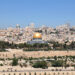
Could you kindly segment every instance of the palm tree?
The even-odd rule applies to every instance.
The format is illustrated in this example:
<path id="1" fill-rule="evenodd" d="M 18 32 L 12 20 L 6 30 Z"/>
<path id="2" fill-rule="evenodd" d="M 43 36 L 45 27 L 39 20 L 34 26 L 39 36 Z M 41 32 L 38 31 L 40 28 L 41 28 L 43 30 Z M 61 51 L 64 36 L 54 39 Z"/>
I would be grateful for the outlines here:
<path id="1" fill-rule="evenodd" d="M 64 65 L 66 69 L 67 66 L 67 57 L 66 55 Z"/>

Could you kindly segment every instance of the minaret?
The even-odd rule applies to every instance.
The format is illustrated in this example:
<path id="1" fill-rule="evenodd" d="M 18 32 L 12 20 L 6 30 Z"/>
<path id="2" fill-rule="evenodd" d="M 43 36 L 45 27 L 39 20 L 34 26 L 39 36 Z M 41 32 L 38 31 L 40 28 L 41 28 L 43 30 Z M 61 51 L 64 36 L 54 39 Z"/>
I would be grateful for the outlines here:
<path id="1" fill-rule="evenodd" d="M 18 24 L 16 24 L 16 28 L 20 28 L 20 25 Z"/>
<path id="2" fill-rule="evenodd" d="M 35 23 L 34 25 L 34 23 L 30 23 L 29 26 L 30 28 L 34 28 Z"/>

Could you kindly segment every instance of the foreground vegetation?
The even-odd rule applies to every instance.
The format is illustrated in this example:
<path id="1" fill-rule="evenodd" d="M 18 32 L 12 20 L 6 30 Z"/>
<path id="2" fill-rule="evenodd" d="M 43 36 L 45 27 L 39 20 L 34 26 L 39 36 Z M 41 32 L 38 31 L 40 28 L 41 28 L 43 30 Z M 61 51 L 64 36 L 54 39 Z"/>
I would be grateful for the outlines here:
<path id="1" fill-rule="evenodd" d="M 75 56 L 61 56 L 57 57 L 56 56 L 52 57 L 49 57 L 45 58 L 47 57 L 35 58 L 31 58 L 33 57 L 27 58 L 21 58 L 23 57 L 18 58 L 14 57 L 13 59 L 0 59 L 0 61 L 4 61 L 3 62 L 7 61 L 11 61 L 11 60 L 13 61 L 9 63 L 10 66 L 18 66 L 18 65 L 22 67 L 26 67 L 30 66 L 36 68 L 40 68 L 45 69 L 49 67 L 62 67 L 63 69 L 63 66 L 66 70 L 67 67 L 74 67 L 75 69 Z M 4 64 L 2 64 L 1 62 L 0 66 L 8 65 L 8 62 L 7 64 L 2 63 Z"/>
<path id="2" fill-rule="evenodd" d="M 27 67 L 27 63 L 29 62 L 29 64 L 31 67 L 38 68 L 43 68 L 44 69 L 50 67 L 66 67 L 64 68 L 71 66 L 75 67 L 75 56 L 64 56 L 60 57 L 62 56 L 56 57 L 57 56 L 53 57 L 49 57 L 45 58 L 46 57 L 36 58 L 31 58 L 33 57 L 29 58 L 21 58 L 23 57 L 17 58 L 16 59 L 15 55 L 13 59 L 7 59 L 6 60 L 9 60 L 9 61 L 12 60 L 12 61 L 13 62 L 8 65 L 17 66 L 18 65 L 22 67 Z M 63 43 L 65 44 L 60 44 L 57 42 L 50 42 L 47 44 L 34 44 L 32 45 L 24 43 L 20 44 L 16 44 L 2 41 L 0 41 L 0 52 L 6 52 L 7 47 L 8 48 L 17 49 L 23 49 L 25 51 L 41 51 L 45 50 L 43 51 L 56 50 L 75 50 L 75 42 L 73 42 L 68 45 L 67 46 L 67 42 Z M 20 63 L 18 62 L 22 60 L 26 61 L 24 63 Z M 5 61 L 5 60 L 5 59 L 1 59 L 0 58 L 1 61 Z M 1 63 L 0 66 L 4 66 L 5 65 Z M 52 43 L 52 47 L 51 45 Z"/>
<path id="3" fill-rule="evenodd" d="M 50 42 L 47 44 L 39 44 L 35 43 L 37 44 L 31 44 L 33 45 L 24 43 L 18 44 L 10 43 L 8 42 L 0 41 L 0 51 L 4 50 L 8 48 L 17 49 L 23 49 L 25 51 L 42 51 L 42 50 L 46 51 L 53 50 L 75 50 L 75 42 L 72 42 L 68 45 L 66 41 L 64 44 L 61 44 L 57 42 Z"/>

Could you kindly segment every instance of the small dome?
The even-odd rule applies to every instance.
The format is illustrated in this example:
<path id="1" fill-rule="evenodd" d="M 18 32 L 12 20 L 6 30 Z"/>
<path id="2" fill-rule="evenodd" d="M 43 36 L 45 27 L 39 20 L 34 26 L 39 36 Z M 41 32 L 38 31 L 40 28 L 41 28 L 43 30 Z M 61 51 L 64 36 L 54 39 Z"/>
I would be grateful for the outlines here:
<path id="1" fill-rule="evenodd" d="M 41 34 L 37 32 L 38 33 L 34 33 L 33 38 L 37 39 L 41 39 L 42 37 L 42 35 Z"/>

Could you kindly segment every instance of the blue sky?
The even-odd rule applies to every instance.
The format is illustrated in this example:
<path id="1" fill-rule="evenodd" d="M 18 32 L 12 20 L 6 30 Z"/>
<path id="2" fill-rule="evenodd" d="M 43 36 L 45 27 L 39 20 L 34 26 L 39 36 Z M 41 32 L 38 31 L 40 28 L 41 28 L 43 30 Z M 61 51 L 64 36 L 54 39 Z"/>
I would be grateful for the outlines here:
<path id="1" fill-rule="evenodd" d="M 43 25 L 51 26 L 52 27 L 56 27 L 58 25 L 63 24 L 68 22 L 72 25 L 75 25 L 75 0 L 0 0 L 0 27 L 8 27 L 13 26 L 14 28 L 16 24 L 20 24 L 22 28 L 23 27 L 24 27 L 28 25 L 29 23 L 34 22 L 36 27 Z"/>

